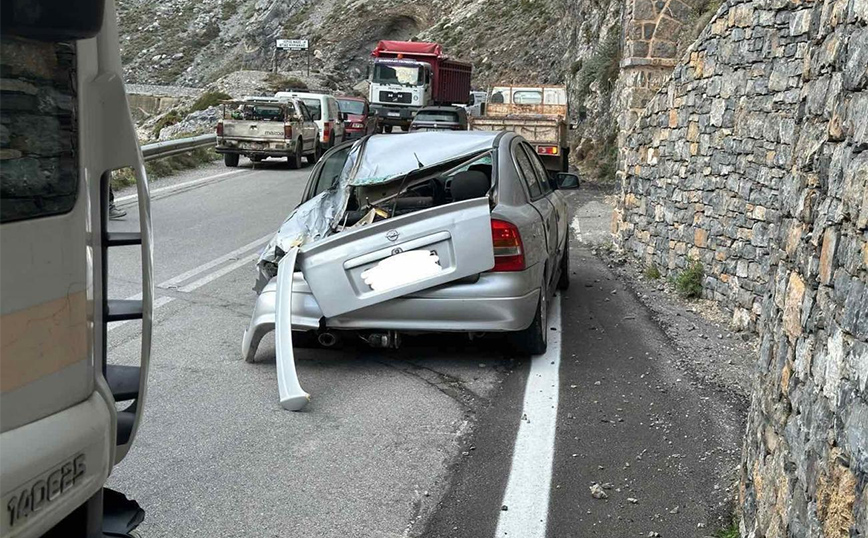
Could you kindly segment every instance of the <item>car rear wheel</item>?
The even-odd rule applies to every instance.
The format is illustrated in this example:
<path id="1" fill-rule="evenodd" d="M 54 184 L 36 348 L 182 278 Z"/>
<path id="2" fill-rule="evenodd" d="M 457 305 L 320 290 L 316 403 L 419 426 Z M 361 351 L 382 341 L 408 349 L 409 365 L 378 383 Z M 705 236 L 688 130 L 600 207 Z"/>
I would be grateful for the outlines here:
<path id="1" fill-rule="evenodd" d="M 239 154 L 233 154 L 225 153 L 224 156 L 224 162 L 227 167 L 237 167 L 239 162 Z"/>
<path id="2" fill-rule="evenodd" d="M 560 275 L 557 284 L 557 289 L 562 290 L 568 290 L 570 283 L 569 275 L 570 271 L 569 248 L 570 250 L 569 242 L 569 238 L 567 238 L 560 265 Z"/>
<path id="3" fill-rule="evenodd" d="M 410 128 L 410 126 L 408 125 L 403 125 L 402 124 L 401 129 L 404 132 L 408 132 Z"/>
<path id="4" fill-rule="evenodd" d="M 391 125 L 385 125 L 383 128 L 384 132 L 387 134 L 391 134 L 393 130 L 393 126 Z"/>
<path id="5" fill-rule="evenodd" d="M 300 143 L 296 143 L 295 147 L 295 151 L 293 156 L 288 157 L 288 161 L 290 169 L 297 169 L 301 168 L 302 164 L 302 151 Z"/>
<path id="6" fill-rule="evenodd" d="M 548 327 L 547 326 L 547 313 L 548 303 L 545 291 L 545 287 L 540 288 L 540 297 L 538 303 L 537 311 L 533 321 L 529 327 L 521 331 L 516 332 L 509 334 L 508 341 L 514 350 L 523 355 L 539 355 L 545 353 L 547 346 Z"/>
<path id="7" fill-rule="evenodd" d="M 323 152 L 320 144 L 317 140 L 314 145 L 315 145 L 314 153 L 308 157 L 308 161 L 310 165 L 311 164 L 318 162 L 322 156 Z"/>

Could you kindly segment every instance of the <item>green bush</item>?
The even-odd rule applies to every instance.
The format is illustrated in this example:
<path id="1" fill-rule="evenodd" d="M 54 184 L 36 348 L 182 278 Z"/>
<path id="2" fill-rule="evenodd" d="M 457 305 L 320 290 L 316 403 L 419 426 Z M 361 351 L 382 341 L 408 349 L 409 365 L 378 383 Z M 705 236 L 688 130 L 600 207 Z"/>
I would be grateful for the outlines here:
<path id="1" fill-rule="evenodd" d="M 644 272 L 645 277 L 651 280 L 656 280 L 661 277 L 661 273 L 657 266 L 653 263 L 646 266 Z"/>
<path id="2" fill-rule="evenodd" d="M 163 128 L 176 124 L 182 120 L 186 114 L 176 109 L 172 109 L 158 120 L 155 124 L 153 130 L 153 134 L 155 138 L 159 138 L 160 133 Z"/>
<path id="3" fill-rule="evenodd" d="M 722 529 L 715 534 L 715 538 L 741 538 L 741 537 L 737 522 L 733 522 L 728 528 Z"/>
<path id="4" fill-rule="evenodd" d="M 577 62 L 572 65 L 577 68 L 577 82 L 578 92 L 576 100 L 580 110 L 584 107 L 584 102 L 589 94 L 592 83 L 596 82 L 603 101 L 603 110 L 608 109 L 614 86 L 620 71 L 621 52 L 620 47 L 620 28 L 616 25 L 609 29 L 607 36 L 597 47 L 591 57 L 584 62 Z"/>
<path id="5" fill-rule="evenodd" d="M 270 73 L 265 77 L 265 82 L 267 86 L 271 91 L 276 92 L 283 91 L 291 88 L 294 89 L 307 89 L 308 87 L 305 82 L 298 78 L 294 77 L 288 77 L 275 73 Z"/>
<path id="6" fill-rule="evenodd" d="M 701 297 L 702 291 L 702 282 L 704 274 L 704 270 L 702 264 L 699 260 L 693 259 L 689 263 L 687 268 L 676 276 L 675 281 L 675 285 L 676 289 L 681 296 L 685 298 L 696 298 Z"/>
<path id="7" fill-rule="evenodd" d="M 190 110 L 192 112 L 206 109 L 212 106 L 217 106 L 221 101 L 233 99 L 232 97 L 224 92 L 217 91 L 215 92 L 206 92 L 195 101 Z"/>

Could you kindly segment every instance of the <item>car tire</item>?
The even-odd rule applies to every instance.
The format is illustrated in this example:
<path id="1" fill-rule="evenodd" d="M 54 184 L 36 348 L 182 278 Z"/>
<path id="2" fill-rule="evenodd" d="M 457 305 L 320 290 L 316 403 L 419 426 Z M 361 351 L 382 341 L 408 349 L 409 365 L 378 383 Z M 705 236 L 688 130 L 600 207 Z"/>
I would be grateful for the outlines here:
<path id="1" fill-rule="evenodd" d="M 263 161 L 265 159 L 261 156 L 251 156 L 251 161 L 255 163 L 259 163 Z"/>
<path id="2" fill-rule="evenodd" d="M 289 169 L 298 169 L 302 167 L 302 152 L 300 144 L 296 143 L 296 148 L 293 156 L 288 157 Z"/>
<path id="3" fill-rule="evenodd" d="M 315 149 L 313 154 L 311 158 L 312 159 L 311 163 L 315 163 L 319 161 L 322 157 L 323 153 L 322 148 L 319 142 L 317 142 L 319 141 L 315 142 Z"/>
<path id="4" fill-rule="evenodd" d="M 548 327 L 547 318 L 547 313 L 548 303 L 544 286 L 540 290 L 540 297 L 538 302 L 536 315 L 528 328 L 509 334 L 508 341 L 512 349 L 523 355 L 539 355 L 545 353 L 547 346 Z"/>
<path id="5" fill-rule="evenodd" d="M 386 125 L 383 127 L 383 131 L 387 134 L 391 134 L 393 130 L 393 126 L 391 125 Z"/>
<path id="6" fill-rule="evenodd" d="M 560 275 L 557 284 L 557 290 L 567 290 L 570 285 L 570 249 L 569 238 L 567 238 L 560 265 Z"/>
<path id="7" fill-rule="evenodd" d="M 312 164 L 312 161 L 306 158 L 303 153 L 303 142 L 300 137 L 297 142 L 297 147 L 302 148 L 299 152 L 299 168 L 305 167 L 309 164 Z"/>
<path id="8" fill-rule="evenodd" d="M 237 167 L 239 163 L 240 156 L 238 154 L 234 154 L 226 153 L 224 156 L 224 162 L 225 166 L 230 167 Z"/>
<path id="9" fill-rule="evenodd" d="M 410 126 L 408 125 L 403 125 L 402 124 L 401 129 L 404 132 L 408 132 L 410 128 Z"/>

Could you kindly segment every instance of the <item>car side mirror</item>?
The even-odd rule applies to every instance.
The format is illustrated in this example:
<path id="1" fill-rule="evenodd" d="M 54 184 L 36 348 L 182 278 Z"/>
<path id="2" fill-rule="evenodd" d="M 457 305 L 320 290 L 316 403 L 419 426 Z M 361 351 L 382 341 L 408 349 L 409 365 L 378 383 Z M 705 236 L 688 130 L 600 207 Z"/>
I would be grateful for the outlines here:
<path id="1" fill-rule="evenodd" d="M 558 190 L 564 190 L 575 189 L 579 188 L 580 184 L 580 180 L 578 175 L 573 173 L 565 173 L 557 173 L 555 177 L 556 182 Z"/>

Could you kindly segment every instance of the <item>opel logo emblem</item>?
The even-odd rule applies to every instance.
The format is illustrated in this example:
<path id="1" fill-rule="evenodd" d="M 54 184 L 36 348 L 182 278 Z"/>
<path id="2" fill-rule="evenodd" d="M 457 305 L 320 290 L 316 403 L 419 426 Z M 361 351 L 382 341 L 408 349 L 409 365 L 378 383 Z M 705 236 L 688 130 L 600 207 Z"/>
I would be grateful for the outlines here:
<path id="1" fill-rule="evenodd" d="M 389 230 L 386 234 L 386 238 L 390 241 L 396 241 L 399 237 L 399 233 L 395 230 Z"/>

